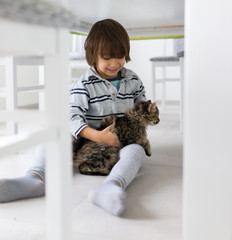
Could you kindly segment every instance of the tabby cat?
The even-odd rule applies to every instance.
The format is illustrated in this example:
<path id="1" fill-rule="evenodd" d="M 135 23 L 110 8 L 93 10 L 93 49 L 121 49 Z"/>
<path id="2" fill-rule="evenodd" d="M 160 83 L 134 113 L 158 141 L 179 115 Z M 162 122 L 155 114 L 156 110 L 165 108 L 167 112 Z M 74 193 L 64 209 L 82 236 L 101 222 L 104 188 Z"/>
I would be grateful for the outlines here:
<path id="1" fill-rule="evenodd" d="M 108 126 L 112 124 L 111 132 L 117 135 L 120 142 L 120 148 L 122 148 L 129 144 L 135 143 L 141 145 L 145 149 L 146 155 L 151 156 L 151 149 L 149 141 L 147 137 L 146 129 L 148 125 L 155 125 L 159 123 L 159 112 L 156 103 L 152 103 L 149 99 L 149 101 L 136 103 L 134 107 L 126 111 L 125 115 L 122 117 L 117 117 L 113 115 L 103 119 L 100 126 L 99 130 L 101 130 Z M 73 158 L 73 164 L 75 168 L 79 168 L 80 173 L 88 175 L 108 175 L 115 164 L 118 160 L 119 150 L 112 147 L 106 144 L 102 143 L 98 143 L 87 140 L 83 145 L 78 151 L 74 151 Z"/>

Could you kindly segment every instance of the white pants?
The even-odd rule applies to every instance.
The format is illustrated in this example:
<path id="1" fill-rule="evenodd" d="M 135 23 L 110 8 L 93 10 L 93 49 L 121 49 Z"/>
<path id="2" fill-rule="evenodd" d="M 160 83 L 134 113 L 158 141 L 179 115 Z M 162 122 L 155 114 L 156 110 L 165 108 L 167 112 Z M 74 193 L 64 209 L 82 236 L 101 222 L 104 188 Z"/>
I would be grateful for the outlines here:
<path id="1" fill-rule="evenodd" d="M 131 144 L 121 149 L 119 154 L 120 158 L 118 162 L 116 164 L 111 171 L 111 173 L 107 177 L 105 181 L 114 180 L 118 181 L 123 189 L 124 189 L 130 184 L 137 174 L 145 157 L 145 152 L 143 148 L 139 145 L 137 144 Z M 36 153 L 36 155 L 31 167 L 28 171 L 28 172 L 32 172 L 38 175 L 45 181 L 45 160 L 46 152 L 45 145 L 41 145 L 37 148 Z"/>
<path id="2" fill-rule="evenodd" d="M 120 184 L 123 189 L 125 189 L 133 180 L 136 176 L 146 155 L 144 150 L 140 145 L 136 144 L 130 144 L 120 150 L 120 158 L 118 162 L 116 164 L 111 171 L 110 175 L 108 176 L 107 177 L 105 181 L 112 180 L 117 180 Z"/>

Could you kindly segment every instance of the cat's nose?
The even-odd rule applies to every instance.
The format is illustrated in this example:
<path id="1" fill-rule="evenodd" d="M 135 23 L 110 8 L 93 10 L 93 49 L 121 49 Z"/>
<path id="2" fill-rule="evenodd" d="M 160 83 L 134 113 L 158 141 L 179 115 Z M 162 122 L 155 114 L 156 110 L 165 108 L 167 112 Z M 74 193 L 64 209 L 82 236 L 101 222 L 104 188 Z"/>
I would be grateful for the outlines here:
<path id="1" fill-rule="evenodd" d="M 158 117 L 154 122 L 156 124 L 158 124 L 160 120 Z"/>

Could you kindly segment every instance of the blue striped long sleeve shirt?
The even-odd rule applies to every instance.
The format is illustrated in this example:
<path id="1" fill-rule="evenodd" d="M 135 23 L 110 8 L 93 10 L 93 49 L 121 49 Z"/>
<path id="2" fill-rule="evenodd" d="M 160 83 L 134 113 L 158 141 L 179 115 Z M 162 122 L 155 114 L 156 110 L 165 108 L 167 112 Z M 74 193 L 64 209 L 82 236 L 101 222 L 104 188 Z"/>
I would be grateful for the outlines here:
<path id="1" fill-rule="evenodd" d="M 75 81 L 72 86 L 70 94 L 70 129 L 73 136 L 77 137 L 80 131 L 87 126 L 89 126 L 95 129 L 99 127 L 102 119 L 103 118 L 113 114 L 117 116 L 123 116 L 126 110 L 134 106 L 135 103 L 141 101 L 146 101 L 145 90 L 142 82 L 138 76 L 132 71 L 122 67 L 121 74 L 122 77 L 119 90 L 118 90 L 107 80 L 100 77 L 96 72 L 94 68 L 90 67 L 87 72 Z"/>

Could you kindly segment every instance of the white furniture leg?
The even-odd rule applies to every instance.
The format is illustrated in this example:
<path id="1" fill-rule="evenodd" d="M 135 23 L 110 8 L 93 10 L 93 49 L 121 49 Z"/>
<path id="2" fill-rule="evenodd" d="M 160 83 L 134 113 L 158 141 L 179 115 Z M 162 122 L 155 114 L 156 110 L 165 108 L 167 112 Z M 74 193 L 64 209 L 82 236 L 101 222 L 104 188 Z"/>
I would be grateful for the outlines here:
<path id="1" fill-rule="evenodd" d="M 165 66 L 162 66 L 161 69 L 161 79 L 163 79 L 162 86 L 162 91 L 161 104 L 161 108 L 164 110 L 166 106 L 166 80 L 165 82 L 166 76 L 166 71 Z"/>
<path id="2" fill-rule="evenodd" d="M 180 104 L 180 132 L 183 132 L 184 118 L 184 57 L 180 57 L 180 83 L 181 87 Z"/>
<path id="3" fill-rule="evenodd" d="M 52 55 L 47 55 L 45 58 L 45 80 L 47 83 L 45 98 L 46 108 L 45 110 L 48 117 L 48 124 L 51 126 L 56 126 L 58 130 L 58 138 L 55 140 L 47 144 L 46 178 L 47 223 L 47 240 L 55 239 L 58 240 L 71 239 L 71 225 L 72 227 L 70 216 L 72 204 L 71 203 L 71 183 L 72 179 L 71 146 L 71 136 L 69 130 L 69 110 L 67 106 L 69 102 L 68 75 L 68 32 L 65 30 L 57 30 L 57 53 Z"/>
<path id="4" fill-rule="evenodd" d="M 16 90 L 17 86 L 17 75 L 16 67 L 14 63 L 14 59 L 11 55 L 11 57 L 5 57 L 5 61 L 6 85 L 6 111 L 14 112 L 17 107 L 17 94 Z M 14 121 L 7 121 L 7 133 L 8 135 L 12 135 L 18 132 L 18 126 L 16 122 Z"/>
<path id="5" fill-rule="evenodd" d="M 39 109 L 40 111 L 44 111 L 45 107 L 45 96 L 44 92 L 39 92 Z M 39 68 L 39 85 L 43 85 L 45 84 L 44 77 L 44 65 L 40 65 Z"/>
<path id="6" fill-rule="evenodd" d="M 152 62 L 152 90 L 153 102 L 157 101 L 156 96 L 156 71 L 155 62 Z"/>

